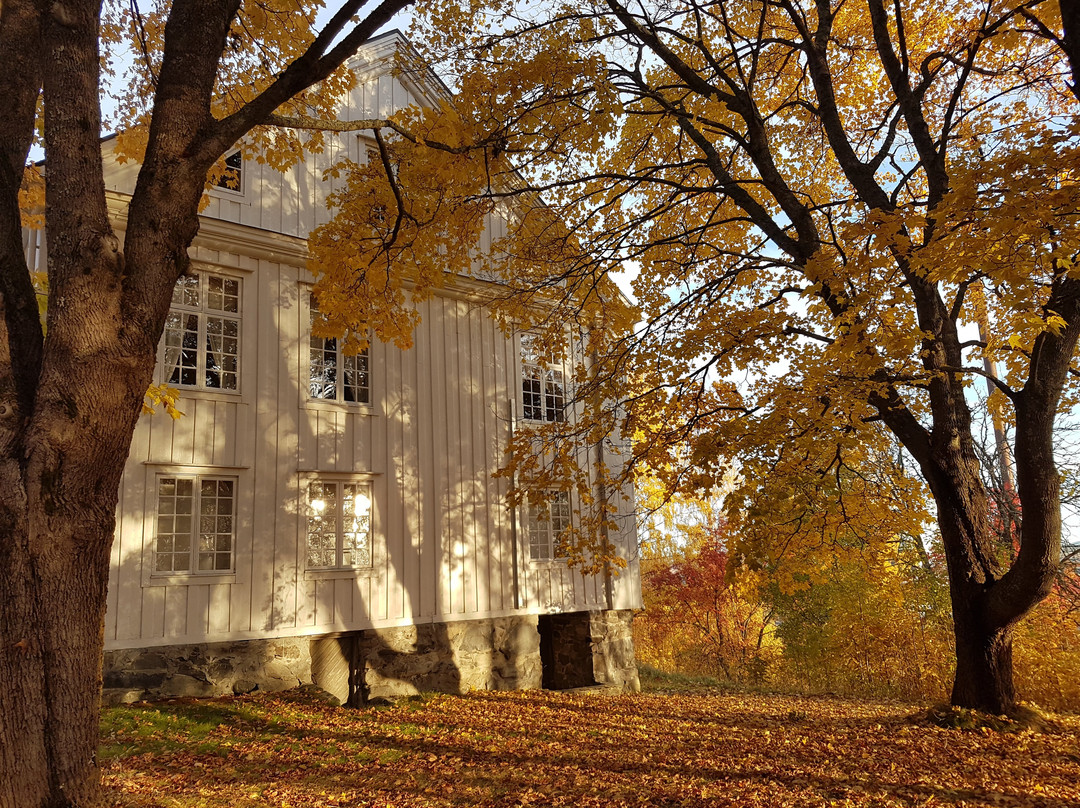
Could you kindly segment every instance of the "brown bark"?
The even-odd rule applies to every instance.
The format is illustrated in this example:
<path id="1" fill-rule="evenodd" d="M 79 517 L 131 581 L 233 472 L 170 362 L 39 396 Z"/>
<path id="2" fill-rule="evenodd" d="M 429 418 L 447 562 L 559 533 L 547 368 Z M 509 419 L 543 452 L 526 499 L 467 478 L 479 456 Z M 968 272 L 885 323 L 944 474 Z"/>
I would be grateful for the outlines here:
<path id="1" fill-rule="evenodd" d="M 956 671 L 949 701 L 955 706 L 970 708 L 996 715 L 1012 715 L 1017 710 L 1017 695 L 1013 679 L 1012 653 L 1013 649 L 1013 626 L 994 628 L 986 625 L 985 608 L 981 608 L 977 598 L 961 599 L 959 603 L 955 597 L 953 613 L 956 644 Z"/>
<path id="2" fill-rule="evenodd" d="M 284 99 L 324 77 L 407 1 L 386 0 L 331 49 L 361 3 L 350 0 L 311 49 L 250 106 L 220 123 L 210 113 L 219 59 L 239 0 L 174 0 L 169 17 L 147 152 L 130 209 L 123 252 L 112 231 L 106 206 L 100 144 L 98 25 L 101 4 L 95 0 L 59 0 L 46 7 L 27 0 L 5 0 L 0 6 L 0 175 L 0 449 L 0 808 L 85 808 L 101 803 L 96 757 L 105 604 L 119 482 L 155 358 L 174 283 L 187 266 L 187 250 L 198 229 L 197 207 L 209 166 L 244 133 L 267 117 Z M 18 213 L 18 190 L 32 137 L 39 89 L 44 93 L 49 301 L 47 339 L 43 341 L 35 297 L 22 250 Z"/>

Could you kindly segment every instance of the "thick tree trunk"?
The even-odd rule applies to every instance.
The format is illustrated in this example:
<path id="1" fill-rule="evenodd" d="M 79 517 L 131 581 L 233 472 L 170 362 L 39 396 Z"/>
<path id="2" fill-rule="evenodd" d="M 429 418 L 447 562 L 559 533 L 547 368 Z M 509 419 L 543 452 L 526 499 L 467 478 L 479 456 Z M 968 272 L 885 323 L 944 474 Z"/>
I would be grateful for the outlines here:
<path id="1" fill-rule="evenodd" d="M 21 597 L 12 598 L 9 591 L 2 592 L 3 653 L 0 657 L 0 697 L 5 724 L 0 739 L 4 765 L 0 803 L 5 808 L 54 808 L 99 805 L 96 757 L 101 675 L 101 648 L 107 574 L 107 559 L 111 533 L 103 536 L 99 525 L 92 537 L 77 529 L 78 535 L 31 537 L 27 531 L 2 537 L 9 551 L 0 562 L 0 578 L 9 583 L 14 575 L 24 576 Z"/>
<path id="2" fill-rule="evenodd" d="M 118 324 L 103 313 L 98 321 L 84 319 L 78 341 L 59 326 L 48 338 L 67 342 L 67 352 L 47 351 L 37 409 L 27 432 L 28 458 L 0 462 L 0 799 L 0 808 L 83 808 L 100 804 L 96 759 L 104 616 L 119 482 L 143 395 L 154 365 L 152 352 L 139 357 L 104 356 L 93 347 L 102 341 L 115 343 Z M 101 293 L 102 312 L 116 297 Z M 107 266 L 96 271 L 112 274 Z"/>
<path id="3" fill-rule="evenodd" d="M 970 708 L 997 715 L 1010 715 L 1015 713 L 1017 706 L 1017 696 L 1013 681 L 1012 651 L 1013 647 L 1012 625 L 1004 628 L 992 628 L 987 626 L 979 610 L 968 608 L 959 612 L 954 606 L 954 626 L 956 642 L 956 672 L 950 700 L 954 706 Z"/>
<path id="4" fill-rule="evenodd" d="M 938 455 L 943 458 L 930 482 L 938 508 L 938 520 L 947 562 L 953 618 L 956 661 L 955 675 L 950 700 L 954 706 L 970 708 L 993 714 L 1014 714 L 1017 704 L 1012 665 L 1012 630 L 1021 613 L 1003 621 L 992 615 L 988 597 L 1000 579 L 1001 570 L 995 557 L 995 535 L 989 520 L 988 500 L 973 457 L 954 444 L 951 450 Z M 965 445 L 962 438 L 956 444 Z"/>

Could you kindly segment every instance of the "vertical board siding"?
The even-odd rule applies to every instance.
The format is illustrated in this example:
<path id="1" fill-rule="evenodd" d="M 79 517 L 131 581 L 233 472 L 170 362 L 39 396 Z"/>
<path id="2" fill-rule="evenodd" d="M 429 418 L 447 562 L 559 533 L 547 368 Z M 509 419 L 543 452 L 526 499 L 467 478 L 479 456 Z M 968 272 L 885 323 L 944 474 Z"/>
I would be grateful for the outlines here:
<path id="1" fill-rule="evenodd" d="M 510 480 L 491 476 L 503 465 L 513 417 L 520 417 L 519 360 L 515 338 L 504 335 L 482 306 L 451 290 L 418 305 L 422 319 L 409 352 L 373 340 L 368 354 L 373 397 L 368 408 L 307 400 L 309 275 L 303 267 L 255 257 L 276 249 L 268 239 L 268 251 L 247 253 L 197 241 L 190 253 L 208 272 L 220 267 L 242 272 L 241 388 L 237 395 L 182 390 L 179 421 L 160 414 L 139 419 L 121 488 L 109 586 L 106 638 L 109 647 L 264 637 L 362 629 L 378 625 L 604 607 L 604 576 L 586 576 L 559 563 L 531 563 L 519 514 L 505 505 Z M 156 523 L 157 476 L 186 469 L 237 478 L 232 574 L 156 579 L 150 572 Z M 212 188 L 203 216 L 252 228 L 244 238 L 259 241 L 258 230 L 303 238 L 329 215 L 324 200 L 339 186 L 322 173 L 340 158 L 363 160 L 356 132 L 328 138 L 325 153 L 310 155 L 284 174 L 246 159 L 242 194 Z M 371 479 L 373 497 L 372 568 L 351 575 L 306 573 L 305 480 L 319 472 Z M 340 113 L 343 120 L 388 116 L 413 101 L 406 86 L 386 72 L 362 76 Z M 612 540 L 630 565 L 612 584 L 617 608 L 640 606 L 632 500 L 619 506 L 623 527 Z M 107 188 L 116 193 L 131 193 L 138 167 L 106 158 Z M 23 244 L 31 267 L 44 268 L 46 246 L 40 231 L 25 231 Z M 502 217 L 491 216 L 482 249 L 506 232 Z"/>

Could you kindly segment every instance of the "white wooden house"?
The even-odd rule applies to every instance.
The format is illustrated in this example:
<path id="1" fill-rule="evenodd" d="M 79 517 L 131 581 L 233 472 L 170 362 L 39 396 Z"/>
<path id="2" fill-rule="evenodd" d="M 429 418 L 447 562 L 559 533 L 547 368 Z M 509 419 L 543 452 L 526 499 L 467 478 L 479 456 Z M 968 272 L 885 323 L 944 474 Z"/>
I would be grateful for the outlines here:
<path id="1" fill-rule="evenodd" d="M 234 188 L 214 188 L 190 253 L 195 273 L 179 282 L 160 353 L 158 379 L 180 389 L 182 419 L 145 415 L 138 423 L 121 489 L 106 622 L 105 693 L 115 699 L 282 688 L 310 680 L 352 701 L 413 691 L 636 683 L 628 621 L 640 602 L 634 517 L 624 503 L 620 532 L 610 538 L 629 564 L 618 576 L 583 575 L 555 556 L 553 536 L 573 513 L 569 498 L 557 498 L 548 515 L 505 506 L 506 481 L 491 476 L 503 462 L 512 418 L 525 421 L 555 417 L 564 380 L 550 373 L 541 385 L 527 333 L 506 338 L 482 307 L 486 283 L 461 276 L 421 307 L 422 322 L 409 352 L 376 342 L 360 357 L 342 357 L 334 340 L 313 339 L 306 235 L 329 215 L 324 202 L 333 185 L 321 172 L 344 152 L 359 160 L 363 142 L 355 133 L 338 136 L 326 151 L 284 174 L 237 156 L 229 159 Z M 391 76 L 393 58 L 407 43 L 395 32 L 373 41 L 352 63 L 361 80 L 339 115 L 346 120 L 383 117 L 414 101 L 431 102 L 441 89 L 425 77 Z M 138 166 L 117 164 L 105 142 L 106 185 L 120 231 Z M 45 262 L 39 233 L 27 233 L 32 265 Z"/>

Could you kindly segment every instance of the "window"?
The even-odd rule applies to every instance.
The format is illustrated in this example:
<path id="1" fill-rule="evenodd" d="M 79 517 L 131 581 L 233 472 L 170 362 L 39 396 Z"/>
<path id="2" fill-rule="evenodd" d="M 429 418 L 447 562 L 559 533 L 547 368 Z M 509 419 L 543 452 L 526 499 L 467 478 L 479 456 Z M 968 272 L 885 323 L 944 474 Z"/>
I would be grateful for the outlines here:
<path id="1" fill-rule="evenodd" d="M 240 279 L 198 273 L 181 277 L 174 288 L 172 304 L 165 326 L 163 363 L 167 383 L 180 386 L 234 391 L 238 389 L 240 310 Z"/>
<path id="2" fill-rule="evenodd" d="M 567 491 L 551 492 L 551 501 L 538 505 L 528 504 L 526 515 L 526 531 L 529 543 L 530 560 L 551 560 L 560 556 L 558 545 L 558 540 L 570 526 L 571 518 L 570 498 Z"/>
<path id="3" fill-rule="evenodd" d="M 524 333 L 520 337 L 523 419 L 534 421 L 565 421 L 565 379 L 561 367 L 555 367 L 558 363 L 544 346 L 538 334 Z"/>
<path id="4" fill-rule="evenodd" d="M 317 337 L 311 334 L 310 339 L 309 393 L 312 398 L 351 403 L 368 404 L 370 399 L 369 353 L 367 348 L 357 354 L 348 354 L 343 351 L 340 339 Z M 310 311 L 310 319 L 313 326 L 318 317 L 317 305 L 312 297 Z"/>
<path id="5" fill-rule="evenodd" d="M 216 183 L 216 187 L 237 192 L 242 192 L 242 176 L 243 166 L 242 153 L 238 150 L 227 156 L 224 161 L 225 167 L 222 174 L 218 179 Z"/>
<path id="6" fill-rule="evenodd" d="M 189 476 L 162 476 L 158 478 L 158 501 L 153 572 L 158 573 L 231 572 L 235 534 L 235 479 L 193 475 Z"/>
<path id="7" fill-rule="evenodd" d="M 371 540 L 371 519 L 372 507 L 370 483 L 317 480 L 308 485 L 307 554 L 308 569 L 324 569 L 358 567 L 370 567 L 372 563 Z"/>

